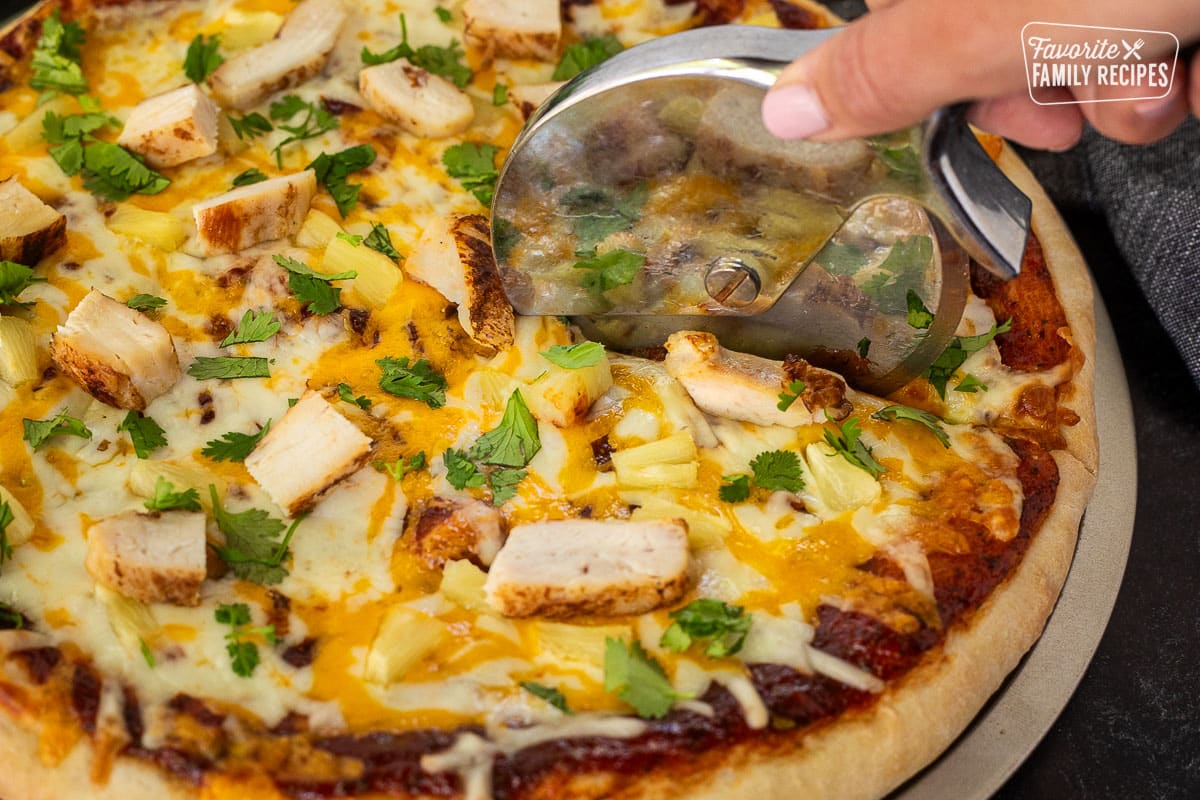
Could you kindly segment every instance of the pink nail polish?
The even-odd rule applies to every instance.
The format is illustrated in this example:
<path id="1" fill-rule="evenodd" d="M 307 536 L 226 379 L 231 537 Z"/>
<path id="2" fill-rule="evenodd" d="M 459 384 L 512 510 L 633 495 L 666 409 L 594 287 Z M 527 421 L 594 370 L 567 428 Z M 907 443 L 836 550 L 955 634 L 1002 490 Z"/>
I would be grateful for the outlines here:
<path id="1" fill-rule="evenodd" d="M 796 139 L 805 138 L 826 130 L 829 126 L 828 116 L 815 91 L 806 85 L 790 85 L 777 88 L 768 92 L 762 104 L 762 119 L 767 130 L 776 136 L 785 139 Z"/>

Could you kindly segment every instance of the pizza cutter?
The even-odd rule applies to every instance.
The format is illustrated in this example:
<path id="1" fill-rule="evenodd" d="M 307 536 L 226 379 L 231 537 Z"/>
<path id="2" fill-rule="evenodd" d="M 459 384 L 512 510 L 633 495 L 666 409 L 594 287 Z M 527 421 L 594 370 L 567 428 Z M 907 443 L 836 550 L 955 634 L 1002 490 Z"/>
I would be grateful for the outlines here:
<path id="1" fill-rule="evenodd" d="M 917 127 L 884 136 L 830 144 L 776 139 L 762 126 L 759 110 L 763 96 L 785 65 L 835 34 L 837 30 L 789 31 L 748 26 L 718 26 L 680 33 L 633 47 L 581 74 L 559 89 L 530 117 L 501 170 L 493 202 L 493 243 L 504 288 L 519 314 L 568 315 L 590 336 L 625 352 L 659 347 L 674 330 L 711 330 L 726 347 L 778 359 L 791 353 L 840 370 L 866 390 L 887 394 L 926 370 L 949 344 L 962 314 L 969 284 L 969 258 L 1006 280 L 1018 274 L 1030 224 L 1031 202 L 993 164 L 965 123 L 965 105 L 941 109 Z"/>

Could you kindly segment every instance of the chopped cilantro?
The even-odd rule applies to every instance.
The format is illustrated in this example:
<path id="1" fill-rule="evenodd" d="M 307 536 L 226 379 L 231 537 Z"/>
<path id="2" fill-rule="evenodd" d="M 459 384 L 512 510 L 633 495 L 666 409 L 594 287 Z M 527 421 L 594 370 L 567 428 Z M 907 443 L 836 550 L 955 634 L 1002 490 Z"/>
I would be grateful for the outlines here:
<path id="1" fill-rule="evenodd" d="M 446 380 L 434 370 L 427 360 L 421 359 L 411 363 L 408 357 L 386 358 L 375 361 L 382 371 L 379 384 L 382 389 L 396 396 L 418 400 L 435 409 L 445 405 Z"/>
<path id="2" fill-rule="evenodd" d="M 553 345 L 547 350 L 540 353 L 546 359 L 557 366 L 569 369 L 577 369 L 593 366 L 600 363 L 605 357 L 605 347 L 597 342 L 586 341 L 570 345 Z"/>
<path id="3" fill-rule="evenodd" d="M 784 450 L 774 450 L 760 453 L 750 462 L 755 486 L 770 491 L 782 490 L 792 492 L 799 492 L 804 486 L 801 470 L 800 459 L 796 453 Z"/>
<path id="4" fill-rule="evenodd" d="M 449 448 L 443 453 L 443 461 L 447 471 L 447 481 L 456 489 L 475 488 L 482 487 L 485 482 L 485 477 L 470 459 L 465 451 Z"/>
<path id="5" fill-rule="evenodd" d="M 250 435 L 232 431 L 224 434 L 218 439 L 210 440 L 202 450 L 200 454 L 214 461 L 222 461 L 241 462 L 251 453 L 261 439 L 267 434 L 271 427 L 271 420 L 269 419 L 257 433 Z"/>
<path id="6" fill-rule="evenodd" d="M 949 437 L 941 425 L 941 420 L 930 412 L 902 405 L 895 404 L 887 406 L 872 414 L 873 418 L 884 421 L 908 420 L 922 425 L 932 432 L 946 449 L 950 447 Z"/>
<path id="7" fill-rule="evenodd" d="M 559 203 L 572 220 L 573 231 L 577 238 L 576 255 L 583 256 L 594 255 L 597 244 L 612 234 L 630 230 L 639 218 L 648 195 L 645 182 L 639 184 L 623 196 L 619 196 L 607 189 L 589 186 L 575 187 L 564 194 Z"/>
<path id="8" fill-rule="evenodd" d="M 7 530 L 10 524 L 15 521 L 15 516 L 7 500 L 0 503 L 0 565 L 13 557 L 13 549 L 8 539 Z"/>
<path id="9" fill-rule="evenodd" d="M 259 357 L 197 357 L 188 369 L 187 374 L 199 380 L 219 379 L 270 378 L 268 359 Z"/>
<path id="10" fill-rule="evenodd" d="M 266 585 L 280 583 L 289 573 L 281 564 L 288 553 L 288 545 L 303 517 L 294 519 L 290 527 L 273 518 L 264 510 L 253 508 L 237 513 L 228 512 L 222 507 L 215 486 L 209 484 L 213 517 L 219 529 L 225 536 L 225 545 L 213 548 L 219 557 L 229 565 L 231 571 L 239 578 Z M 286 527 L 286 533 L 281 541 L 276 538 Z"/>
<path id="11" fill-rule="evenodd" d="M 998 335 L 1011 330 L 1011 320 L 1007 320 L 1003 323 L 994 325 L 987 333 L 964 337 L 955 337 L 946 349 L 925 372 L 925 376 L 938 392 L 939 396 L 944 399 L 946 386 L 950 378 L 967 359 L 969 355 L 984 348 Z"/>
<path id="12" fill-rule="evenodd" d="M 499 149 L 493 145 L 464 142 L 450 147 L 443 153 L 442 162 L 449 176 L 457 179 L 464 189 L 474 195 L 478 201 L 486 207 L 491 205 L 496 181 L 499 173 L 493 162 Z"/>
<path id="13" fill-rule="evenodd" d="M 361 185 L 349 183 L 347 179 L 351 173 L 368 168 L 375 161 L 376 152 L 370 144 L 361 144 L 346 149 L 332 155 L 323 152 L 305 168 L 314 169 L 318 183 L 325 187 L 333 198 L 341 216 L 345 218 L 357 203 Z"/>
<path id="14" fill-rule="evenodd" d="M 520 469 L 501 468 L 492 470 L 487 478 L 488 484 L 492 492 L 492 501 L 494 506 L 500 506 L 517 495 L 517 488 L 520 483 L 528 474 L 526 470 Z"/>
<path id="15" fill-rule="evenodd" d="M 152 312 L 165 306 L 167 302 L 165 298 L 149 294 L 136 294 L 126 302 L 126 306 L 134 310 L 146 312 Z"/>
<path id="16" fill-rule="evenodd" d="M 875 142 L 871 142 L 876 155 L 892 174 L 904 177 L 915 177 L 920 175 L 922 171 L 918 154 L 911 144 L 895 147 L 891 147 Z"/>
<path id="17" fill-rule="evenodd" d="M 660 718 L 666 715 L 675 700 L 688 697 L 676 692 L 668 681 L 662 668 L 644 649 L 638 641 L 628 645 L 619 639 L 608 637 L 606 641 L 604 668 L 605 690 L 616 693 L 620 699 L 630 705 L 639 716 L 645 718 Z"/>
<path id="18" fill-rule="evenodd" d="M 710 640 L 704 654 L 712 657 L 724 657 L 736 654 L 743 646 L 753 619 L 744 613 L 744 609 L 715 599 L 699 599 L 668 615 L 674 622 L 665 630 L 659 645 L 675 652 L 682 652 L 688 649 L 695 640 Z"/>
<path id="19" fill-rule="evenodd" d="M 220 37 L 216 34 L 209 39 L 199 33 L 192 39 L 187 50 L 183 66 L 186 77 L 196 84 L 202 83 L 224 62 L 224 58 L 219 54 Z"/>
<path id="20" fill-rule="evenodd" d="M 355 405 L 364 410 L 369 409 L 373 402 L 368 398 L 364 396 L 355 396 L 351 387 L 346 383 L 339 383 L 337 387 L 338 396 L 341 400 L 350 404 Z"/>
<path id="21" fill-rule="evenodd" d="M 251 185 L 268 180 L 268 176 L 260 170 L 256 168 L 250 168 L 235 176 L 232 182 L 233 187 L 238 187 Z"/>
<path id="22" fill-rule="evenodd" d="M 238 119 L 229 114 L 227 117 L 237 137 L 241 140 L 249 140 L 265 134 L 274 130 L 273 125 L 261 113 L 253 112 Z"/>
<path id="23" fill-rule="evenodd" d="M 155 656 L 148 645 L 143 639 L 139 638 L 139 643 L 141 652 L 146 663 L 151 669 L 155 668 L 156 664 Z"/>
<path id="24" fill-rule="evenodd" d="M 906 296 L 907 312 L 907 323 L 912 327 L 918 329 L 929 329 L 934 319 L 933 313 L 929 311 L 915 290 L 909 289 Z"/>
<path id="25" fill-rule="evenodd" d="M 492 235 L 495 258 L 502 263 L 507 261 L 514 246 L 520 238 L 520 233 L 512 223 L 502 218 L 493 218 L 492 223 Z"/>
<path id="26" fill-rule="evenodd" d="M 220 604 L 214 612 L 216 622 L 230 626 L 232 630 L 226 636 L 227 644 L 226 648 L 231 660 L 231 666 L 234 673 L 242 677 L 250 677 L 260 662 L 260 658 L 257 646 L 254 642 L 244 640 L 247 635 L 260 635 L 269 645 L 277 642 L 274 626 L 270 625 L 251 628 L 245 627 L 250 624 L 251 618 L 249 607 L 243 602 L 233 604 Z"/>
<path id="27" fill-rule="evenodd" d="M 587 270 L 580 283 L 583 287 L 595 293 L 603 293 L 617 287 L 630 284 L 646 262 L 645 255 L 622 249 L 616 249 L 601 255 L 577 261 L 572 268 Z"/>
<path id="28" fill-rule="evenodd" d="M 373 465 L 378 471 L 386 473 L 396 481 L 402 480 L 404 476 L 411 472 L 424 468 L 426 464 L 426 455 L 424 451 L 420 451 L 415 455 L 408 458 L 401 457 L 391 464 L 381 461 L 376 461 Z"/>
<path id="29" fill-rule="evenodd" d="M 864 336 L 857 344 L 857 351 L 860 358 L 867 359 L 871 344 L 871 340 Z"/>
<path id="30" fill-rule="evenodd" d="M 738 475 L 727 475 L 722 477 L 722 481 L 726 482 L 719 487 L 719 496 L 722 501 L 730 503 L 735 503 L 747 500 L 750 494 L 749 476 L 744 474 Z"/>
<path id="31" fill-rule="evenodd" d="M 492 103 L 495 106 L 502 106 L 508 103 L 508 87 L 504 84 L 500 83 L 496 83 L 493 90 Z"/>
<path id="32" fill-rule="evenodd" d="M 955 391 L 966 393 L 975 393 L 979 391 L 988 391 L 988 386 L 980 381 L 977 377 L 972 374 L 968 374 L 955 386 Z"/>
<path id="33" fill-rule="evenodd" d="M 82 71 L 80 63 L 80 49 L 85 40 L 85 32 L 77 22 L 62 23 L 58 9 L 42 22 L 42 31 L 33 53 L 30 64 L 31 68 L 30 86 L 35 89 L 79 95 L 88 91 L 88 82 Z"/>
<path id="34" fill-rule="evenodd" d="M 614 35 L 608 34 L 601 37 L 587 37 L 582 41 L 571 45 L 566 48 L 551 78 L 557 81 L 567 80 L 621 52 L 624 48 Z"/>
<path id="35" fill-rule="evenodd" d="M 290 134 L 272 149 L 278 166 L 282 167 L 282 148 L 294 142 L 316 137 L 337 128 L 339 124 L 338 118 L 321 105 L 307 102 L 296 95 L 286 95 L 281 99 L 272 103 L 269 108 L 270 119 L 276 122 L 278 129 Z M 298 123 L 291 122 L 303 113 Z"/>
<path id="36" fill-rule="evenodd" d="M 887 314 L 897 314 L 906 311 L 908 291 L 922 288 L 926 269 L 933 257 L 933 244 L 930 236 L 914 236 L 894 243 L 879 269 L 859 288 Z"/>
<path id="37" fill-rule="evenodd" d="M 491 465 L 511 467 L 525 467 L 541 448 L 537 425 L 518 388 L 510 395 L 501 421 L 497 427 L 481 436 L 470 449 L 469 454 L 472 459 Z"/>
<path id="38" fill-rule="evenodd" d="M 452 20 L 452 15 L 450 11 L 441 5 L 435 7 L 434 12 L 442 23 L 448 23 Z"/>
<path id="39" fill-rule="evenodd" d="M 406 18 L 402 12 L 400 16 L 402 39 L 398 45 L 382 53 L 374 53 L 365 47 L 360 54 L 363 64 L 372 65 L 387 63 L 404 58 L 415 66 L 448 79 L 461 89 L 465 87 L 472 77 L 472 71 L 460 62 L 465 53 L 454 39 L 445 47 L 425 45 L 415 49 L 409 45 Z"/>
<path id="40" fill-rule="evenodd" d="M 787 411 L 805 390 L 806 386 L 804 382 L 799 380 L 794 380 L 788 382 L 784 392 L 779 393 L 777 407 L 781 411 Z"/>
<path id="41" fill-rule="evenodd" d="M 236 344 L 253 343 L 266 341 L 280 331 L 282 325 L 275 317 L 273 313 L 265 311 L 259 313 L 251 309 L 244 313 L 237 327 L 220 343 L 220 347 L 228 347 Z"/>
<path id="42" fill-rule="evenodd" d="M 46 278 L 34 277 L 34 269 L 11 261 L 0 260 L 0 306 L 7 305 L 18 305 L 26 308 L 33 303 L 18 301 L 18 296 L 33 283 L 44 282 Z"/>
<path id="43" fill-rule="evenodd" d="M 24 439 L 35 450 L 49 439 L 61 435 L 70 435 L 85 439 L 91 439 L 92 433 L 79 419 L 69 416 L 68 411 L 64 410 L 53 418 L 42 420 L 23 419 Z"/>
<path id="44" fill-rule="evenodd" d="M 851 276 L 867 265 L 868 258 L 867 253 L 856 245 L 847 243 L 830 242 L 823 247 L 815 257 L 815 260 L 834 276 Z"/>
<path id="45" fill-rule="evenodd" d="M 850 417 L 840 427 L 840 436 L 829 430 L 825 430 L 825 439 L 835 451 L 853 465 L 862 469 L 876 479 L 887 470 L 884 466 L 874 459 L 871 449 L 861 441 L 861 429 L 859 421 L 856 417 Z"/>
<path id="46" fill-rule="evenodd" d="M 565 696 L 558 689 L 535 682 L 529 681 L 525 681 L 518 684 L 525 690 L 545 701 L 566 714 L 570 715 L 575 713 L 568 706 Z"/>
<path id="47" fill-rule="evenodd" d="M 164 431 L 156 421 L 140 412 L 131 410 L 117 428 L 117 432 L 128 432 L 138 458 L 143 459 L 148 458 L 151 452 L 167 445 Z"/>
<path id="48" fill-rule="evenodd" d="M 402 256 L 396 249 L 393 244 L 388 230 L 382 223 L 372 223 L 372 228 L 370 233 L 364 238 L 363 243 L 368 247 L 378 252 L 395 260 L 399 260 Z"/>
<path id="49" fill-rule="evenodd" d="M 309 312 L 323 316 L 334 312 L 341 308 L 340 295 L 342 289 L 331 286 L 330 282 L 355 278 L 358 274 L 353 271 L 331 274 L 318 273 L 302 262 L 282 255 L 275 255 L 272 260 L 289 272 L 289 289 L 299 302 L 306 305 Z"/>
<path id="50" fill-rule="evenodd" d="M 180 492 L 175 492 L 173 484 L 160 475 L 156 480 L 154 497 L 146 500 L 143 505 L 149 510 L 154 511 L 181 510 L 190 511 L 200 511 L 201 507 L 198 498 L 198 491 L 192 487 Z"/>

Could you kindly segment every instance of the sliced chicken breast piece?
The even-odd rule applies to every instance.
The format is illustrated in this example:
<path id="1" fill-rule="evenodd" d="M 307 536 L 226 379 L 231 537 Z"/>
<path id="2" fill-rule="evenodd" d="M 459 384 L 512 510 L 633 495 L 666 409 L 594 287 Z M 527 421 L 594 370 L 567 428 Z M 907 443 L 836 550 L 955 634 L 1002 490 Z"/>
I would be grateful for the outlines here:
<path id="1" fill-rule="evenodd" d="M 458 304 L 458 319 L 467 333 L 475 342 L 502 350 L 512 344 L 515 334 L 515 320 L 512 308 L 502 286 L 491 246 L 489 224 L 483 215 L 450 215 L 427 228 L 404 264 L 405 273 L 433 287 L 449 301 Z"/>
<path id="2" fill-rule="evenodd" d="M 206 575 L 206 515 L 200 512 L 172 511 L 152 514 L 130 512 L 106 518 L 93 525 L 88 532 L 85 567 L 99 584 L 126 597 L 147 603 L 160 602 L 194 607 L 200 603 L 199 589 Z"/>
<path id="3" fill-rule="evenodd" d="M 558 47 L 562 29 L 560 0 L 467 0 L 462 9 L 465 23 L 465 38 L 470 44 L 483 50 L 489 56 L 512 58 L 532 58 L 553 63 L 558 57 Z"/>
<path id="4" fill-rule="evenodd" d="M 665 344 L 667 355 L 664 364 L 669 374 L 681 383 L 697 406 L 707 414 L 765 425 L 797 426 L 844 418 L 849 409 L 850 391 L 841 377 L 793 358 L 789 372 L 784 362 L 726 350 L 711 333 L 683 331 L 671 335 Z M 802 380 L 806 387 L 785 411 L 779 408 L 781 392 L 792 393 L 789 385 L 795 380 Z"/>
<path id="5" fill-rule="evenodd" d="M 295 86 L 311 78 L 323 69 L 336 44 L 340 32 L 348 16 L 341 0 L 303 0 L 287 17 L 276 38 L 227 60 L 209 77 L 209 85 L 222 105 L 239 110 L 246 110 L 256 105 L 275 92 Z"/>
<path id="6" fill-rule="evenodd" d="M 529 118 L 536 109 L 555 92 L 564 85 L 564 81 L 554 81 L 550 82 L 510 86 L 507 93 L 511 101 L 525 119 Z"/>
<path id="7" fill-rule="evenodd" d="M 315 174 L 311 169 L 237 188 L 218 196 L 195 204 L 193 210 L 200 245 L 205 255 L 235 253 L 257 244 L 293 235 L 299 230 L 308 212 L 317 187 Z"/>
<path id="8" fill-rule="evenodd" d="M 171 167 L 215 153 L 218 146 L 218 107 L 197 85 L 189 85 L 149 98 L 138 104 L 131 113 L 116 143 L 143 156 L 149 166 L 156 168 Z"/>
<path id="9" fill-rule="evenodd" d="M 52 342 L 52 357 L 55 364 L 94 398 L 111 406 L 142 411 L 149 403 L 169 390 L 181 376 L 180 367 L 173 340 L 168 332 L 159 322 L 108 297 L 97 290 L 92 290 L 75 308 L 56 332 Z"/>
<path id="10" fill-rule="evenodd" d="M 0 183 L 0 260 L 5 260 L 28 266 L 36 265 L 43 258 L 66 243 L 66 217 L 39 199 L 14 177 Z"/>
<path id="11" fill-rule="evenodd" d="M 412 530 L 412 545 L 429 567 L 439 569 L 448 561 L 465 559 L 485 568 L 492 563 L 503 542 L 500 511 L 494 506 L 473 498 L 455 498 L 433 497 L 421 509 Z"/>
<path id="12" fill-rule="evenodd" d="M 488 603 L 503 615 L 517 617 L 533 616 L 564 617 L 588 614 L 611 615 L 640 614 L 680 599 L 688 581 L 688 551 L 687 524 L 681 520 L 627 521 L 574 519 L 533 523 L 514 527 L 490 568 L 485 588 Z"/>
<path id="13" fill-rule="evenodd" d="M 392 62 L 369 67 L 359 73 L 359 91 L 371 108 L 385 118 L 397 124 L 410 133 L 423 138 L 442 138 L 460 133 L 469 127 L 474 118 L 474 108 L 469 97 L 448 80 L 411 64 L 404 58 Z"/>
<path id="14" fill-rule="evenodd" d="M 318 392 L 307 391 L 268 433 L 245 460 L 246 469 L 277 505 L 292 517 L 310 510 L 339 482 L 359 469 L 367 461 L 372 449 L 372 441 L 330 405 Z"/>

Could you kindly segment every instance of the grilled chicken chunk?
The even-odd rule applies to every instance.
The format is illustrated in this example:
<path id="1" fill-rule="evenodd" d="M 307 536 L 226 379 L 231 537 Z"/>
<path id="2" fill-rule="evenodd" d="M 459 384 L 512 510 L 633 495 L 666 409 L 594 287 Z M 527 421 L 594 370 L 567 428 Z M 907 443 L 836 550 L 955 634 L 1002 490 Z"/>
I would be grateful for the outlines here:
<path id="1" fill-rule="evenodd" d="M 284 176 L 237 188 L 211 199 L 195 204 L 193 211 L 201 247 L 206 255 L 235 253 L 259 243 L 294 235 L 302 225 L 316 190 L 316 177 L 312 169 Z"/>
<path id="2" fill-rule="evenodd" d="M 434 497 L 421 509 L 413 527 L 412 542 L 416 551 L 430 567 L 440 569 L 447 561 L 467 559 L 481 567 L 486 567 L 491 564 L 503 542 L 500 511 L 494 506 L 474 498 L 454 498 Z"/>
<path id="3" fill-rule="evenodd" d="M 664 364 L 669 374 L 680 382 L 699 408 L 709 414 L 765 425 L 796 426 L 843 418 L 849 409 L 848 390 L 843 379 L 833 373 L 803 363 L 803 369 L 793 363 L 790 373 L 782 362 L 725 350 L 711 333 L 684 331 L 670 335 L 666 343 L 667 354 Z M 802 377 L 806 390 L 785 410 L 779 410 L 780 394 L 790 390 L 789 383 Z"/>
<path id="4" fill-rule="evenodd" d="M 218 109 L 215 103 L 194 84 L 188 85 L 147 99 L 137 105 L 126 122 L 116 143 L 143 156 L 150 166 L 156 168 L 171 167 L 215 153 L 218 146 Z"/>
<path id="5" fill-rule="evenodd" d="M 538 107 L 565 83 L 561 81 L 554 81 L 550 82 L 510 86 L 508 93 L 510 99 L 525 119 L 529 118 Z"/>
<path id="6" fill-rule="evenodd" d="M 340 32 L 348 16 L 341 0 L 303 0 L 287 17 L 276 38 L 227 60 L 209 77 L 209 84 L 221 105 L 244 111 L 256 105 L 274 92 L 293 87 L 311 78 L 323 69 L 336 44 Z"/>
<path id="7" fill-rule="evenodd" d="M 149 403 L 169 390 L 181 376 L 178 359 L 172 337 L 161 324 L 142 313 L 135 311 L 93 289 L 75 308 L 56 332 L 52 344 L 52 356 L 56 365 L 94 398 L 111 406 L 142 411 Z"/>
<path id="8" fill-rule="evenodd" d="M 472 339 L 481 344 L 499 349 L 512 345 L 515 333 L 514 314 L 502 287 L 491 246 L 488 222 L 482 215 L 452 215 L 428 227 L 404 264 L 404 269 L 409 275 L 430 285 L 450 301 L 457 304 L 459 321 Z"/>
<path id="9" fill-rule="evenodd" d="M 99 584 L 126 597 L 148 603 L 161 602 L 194 607 L 200 603 L 199 589 L 206 575 L 205 513 L 173 511 L 153 514 L 130 512 L 101 520 L 88 530 L 86 568 Z"/>
<path id="10" fill-rule="evenodd" d="M 488 603 L 503 615 L 517 617 L 533 616 L 564 617 L 587 614 L 613 615 L 640 614 L 676 601 L 682 596 L 687 582 L 688 560 L 687 524 L 679 519 L 630 522 L 573 519 L 525 524 L 513 528 L 490 569 L 485 588 Z"/>
<path id="11" fill-rule="evenodd" d="M 474 118 L 474 108 L 469 97 L 451 82 L 412 64 L 404 58 L 392 62 L 369 67 L 360 71 L 358 89 L 371 108 L 385 118 L 401 126 L 404 130 L 423 138 L 441 138 L 460 133 L 469 127 Z"/>
<path id="12" fill-rule="evenodd" d="M 340 481 L 359 469 L 366 461 L 372 450 L 372 441 L 340 414 L 318 392 L 308 391 L 269 432 L 245 460 L 246 469 L 277 505 L 292 517 L 309 510 Z"/>
<path id="13" fill-rule="evenodd" d="M 511 58 L 532 58 L 552 62 L 558 58 L 558 46 L 562 29 L 560 3 L 556 0 L 467 0 L 462 9 L 465 23 L 465 38 L 470 44 L 483 50 L 487 55 Z"/>
<path id="14" fill-rule="evenodd" d="M 14 177 L 0 183 L 0 260 L 7 260 L 30 267 L 66 243 L 66 218 L 27 189 Z"/>

